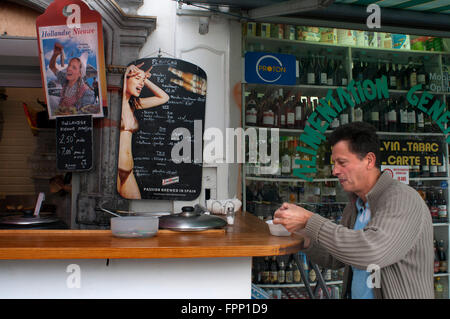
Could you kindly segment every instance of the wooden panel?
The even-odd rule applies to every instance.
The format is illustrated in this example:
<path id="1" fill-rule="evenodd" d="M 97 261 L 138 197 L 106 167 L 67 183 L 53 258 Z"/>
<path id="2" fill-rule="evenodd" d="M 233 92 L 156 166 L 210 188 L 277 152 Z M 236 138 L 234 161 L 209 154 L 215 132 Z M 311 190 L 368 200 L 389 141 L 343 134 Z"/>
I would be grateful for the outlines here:
<path id="1" fill-rule="evenodd" d="M 250 213 L 237 213 L 234 226 L 227 226 L 224 232 L 174 232 L 160 231 L 156 236 L 149 238 L 133 239 L 115 238 L 109 230 L 0 230 L 0 259 L 66 259 L 147 258 L 187 258 L 210 257 L 231 257 L 281 255 L 297 252 L 301 247 L 303 240 L 301 236 L 278 237 L 270 235 L 267 225 Z"/>
<path id="2" fill-rule="evenodd" d="M 33 136 L 25 116 L 22 103 L 24 102 L 37 109 L 42 108 L 35 103 L 37 98 L 42 99 L 42 89 L 7 88 L 5 93 L 8 97 L 6 101 L 0 101 L 0 111 L 4 120 L 0 142 L 0 194 L 7 195 L 29 193 L 36 193 L 34 181 L 31 177 L 35 174 L 31 168 L 30 157 L 36 152 L 42 151 L 44 145 L 38 145 L 39 140 L 39 136 Z"/>

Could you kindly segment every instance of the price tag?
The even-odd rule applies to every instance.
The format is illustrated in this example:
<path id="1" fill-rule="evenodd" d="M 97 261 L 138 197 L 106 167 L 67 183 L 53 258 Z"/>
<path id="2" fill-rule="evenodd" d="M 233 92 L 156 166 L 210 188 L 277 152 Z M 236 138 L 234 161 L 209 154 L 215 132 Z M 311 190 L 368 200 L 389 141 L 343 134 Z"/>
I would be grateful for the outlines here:
<path id="1" fill-rule="evenodd" d="M 93 121 L 91 115 L 83 115 L 81 116 L 76 116 L 60 117 L 56 119 L 56 132 L 57 154 L 57 169 L 64 171 L 86 171 L 92 169 L 93 139 Z"/>

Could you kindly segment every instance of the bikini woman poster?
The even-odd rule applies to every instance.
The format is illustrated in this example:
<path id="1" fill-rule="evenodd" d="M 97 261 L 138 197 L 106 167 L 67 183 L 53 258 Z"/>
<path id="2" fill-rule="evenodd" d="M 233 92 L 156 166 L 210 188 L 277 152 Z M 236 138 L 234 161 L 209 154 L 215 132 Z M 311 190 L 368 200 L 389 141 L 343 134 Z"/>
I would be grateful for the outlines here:
<path id="1" fill-rule="evenodd" d="M 168 58 L 146 58 L 131 62 L 127 67 L 123 81 L 123 94 L 121 118 L 117 182 L 118 192 L 123 198 L 132 199 L 192 200 L 200 196 L 202 175 L 202 163 L 201 158 L 194 158 L 196 154 L 203 154 L 195 152 L 194 140 L 199 138 L 203 142 L 203 124 L 198 128 L 195 123 L 204 123 L 206 98 L 206 74 L 202 69 L 195 65 L 186 61 Z M 176 144 L 185 139 L 187 146 L 182 152 L 193 154 L 192 158 L 180 162 L 172 158 L 172 152 Z M 186 133 L 179 135 L 173 133 L 179 131 Z M 187 154 L 176 154 L 182 157 Z"/>
<path id="2" fill-rule="evenodd" d="M 46 97 L 48 111 L 50 120 L 62 116 L 85 115 L 91 115 L 95 117 L 103 117 L 103 109 L 106 105 L 106 79 L 105 75 L 101 19 L 98 13 L 89 9 L 82 1 L 57 0 L 50 5 L 44 14 L 37 18 L 37 29 L 41 63 L 41 71 Z"/>

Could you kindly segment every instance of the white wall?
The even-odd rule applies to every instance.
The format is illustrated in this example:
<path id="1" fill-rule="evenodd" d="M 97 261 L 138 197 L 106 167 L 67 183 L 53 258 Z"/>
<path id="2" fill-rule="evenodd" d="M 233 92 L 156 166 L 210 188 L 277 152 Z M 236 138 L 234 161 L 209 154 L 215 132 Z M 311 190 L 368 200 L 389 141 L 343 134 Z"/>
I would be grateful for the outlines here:
<path id="1" fill-rule="evenodd" d="M 80 299 L 107 299 L 111 298 L 124 299 L 236 299 L 247 299 L 251 297 L 251 257 L 241 257 L 237 258 L 197 258 L 175 259 L 112 259 L 107 267 L 105 259 L 91 260 L 0 260 L 0 299 L 14 299 L 18 298 L 31 299 L 68 299 L 75 298 Z M 77 265 L 77 268 L 68 268 L 69 265 Z"/>
<path id="2" fill-rule="evenodd" d="M 209 24 L 209 32 L 204 35 L 199 34 L 199 17 L 177 15 L 177 2 L 170 0 L 146 0 L 137 14 L 157 17 L 157 26 L 150 36 L 140 52 L 140 58 L 157 56 L 160 49 L 163 56 L 182 59 L 200 66 L 206 73 L 208 82 L 205 121 L 205 129 L 212 128 L 218 128 L 225 135 L 226 128 L 235 128 L 240 126 L 240 110 L 233 97 L 233 88 L 240 80 L 241 72 L 240 23 L 222 15 L 212 15 Z M 213 198 L 221 199 L 230 198 L 239 194 L 238 165 L 226 165 L 226 155 L 224 151 L 223 163 L 204 164 L 203 175 L 203 189 L 208 182 L 208 188 L 212 188 L 211 194 Z M 204 190 L 200 197 L 192 202 L 177 202 L 173 203 L 164 201 L 133 201 L 131 207 L 134 211 L 146 211 L 171 210 L 178 212 L 183 205 L 199 203 L 204 204 Z M 182 6 L 186 9 L 195 9 L 189 6 Z M 209 143 L 205 142 L 204 147 Z"/>

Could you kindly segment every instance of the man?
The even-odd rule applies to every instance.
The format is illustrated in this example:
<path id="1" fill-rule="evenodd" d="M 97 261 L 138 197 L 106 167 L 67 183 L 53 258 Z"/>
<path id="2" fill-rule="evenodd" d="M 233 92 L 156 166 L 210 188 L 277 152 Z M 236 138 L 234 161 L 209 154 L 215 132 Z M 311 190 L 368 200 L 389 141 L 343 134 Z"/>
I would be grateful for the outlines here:
<path id="1" fill-rule="evenodd" d="M 332 147 L 333 175 L 337 177 L 344 190 L 349 193 L 350 201 L 345 208 L 340 225 L 296 205 L 285 203 L 275 212 L 274 223 L 284 225 L 290 232 L 299 231 L 305 235 L 304 250 L 312 262 L 330 269 L 337 269 L 345 266 L 343 290 L 343 297 L 356 299 L 389 298 L 434 298 L 433 283 L 433 231 L 430 213 L 425 203 L 417 192 L 412 188 L 391 178 L 388 172 L 381 173 L 379 162 L 380 143 L 373 126 L 362 122 L 354 122 L 337 128 L 331 135 L 329 141 Z M 372 274 L 366 270 L 376 272 Z"/>

